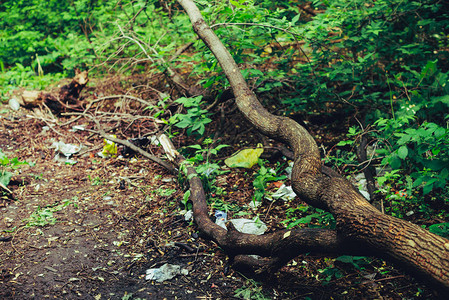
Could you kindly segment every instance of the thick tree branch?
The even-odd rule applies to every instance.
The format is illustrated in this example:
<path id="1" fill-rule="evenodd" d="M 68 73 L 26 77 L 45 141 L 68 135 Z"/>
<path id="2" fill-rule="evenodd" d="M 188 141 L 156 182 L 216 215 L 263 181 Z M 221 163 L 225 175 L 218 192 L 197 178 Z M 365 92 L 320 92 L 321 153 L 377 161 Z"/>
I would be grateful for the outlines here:
<path id="1" fill-rule="evenodd" d="M 294 153 L 295 158 L 292 174 L 292 185 L 295 192 L 301 199 L 316 207 L 323 208 L 334 214 L 337 221 L 337 237 L 341 234 L 342 240 L 353 242 L 379 253 L 379 255 L 395 261 L 408 269 L 412 273 L 431 283 L 436 287 L 449 290 L 449 241 L 431 233 L 414 224 L 382 214 L 367 202 L 363 196 L 346 180 L 342 178 L 325 176 L 321 171 L 322 165 L 317 145 L 308 132 L 301 126 L 292 120 L 287 118 L 272 115 L 262 106 L 255 95 L 248 87 L 237 65 L 230 54 L 204 20 L 200 12 L 193 2 L 189 0 L 178 0 L 189 16 L 196 32 L 217 58 L 230 83 L 236 97 L 236 104 L 245 117 L 264 134 L 283 141 L 289 144 Z M 194 216 L 199 228 L 226 250 L 225 244 L 227 239 L 232 233 L 226 235 L 223 229 L 216 228 L 215 224 L 205 220 L 208 216 L 206 203 L 202 203 L 194 207 Z M 268 237 L 258 236 L 244 236 L 243 241 L 260 245 Z M 192 199 L 195 205 L 195 197 L 203 196 L 192 193 Z M 259 251 L 260 247 L 254 247 L 254 251 Z M 240 244 L 240 239 L 232 240 Z"/>
<path id="2" fill-rule="evenodd" d="M 261 235 L 244 234 L 237 231 L 232 227 L 232 223 L 229 223 L 230 230 L 227 231 L 212 221 L 208 214 L 209 210 L 207 204 L 206 196 L 201 181 L 196 172 L 194 167 L 189 163 L 185 159 L 175 148 L 167 136 L 162 135 L 158 138 L 169 160 L 173 162 L 181 171 L 184 169 L 185 175 L 188 179 L 191 193 L 190 199 L 192 200 L 194 216 L 195 221 L 203 235 L 219 244 L 229 255 L 254 254 L 266 257 L 271 257 L 274 259 L 268 264 L 263 264 L 271 271 L 281 267 L 290 260 L 302 253 L 313 252 L 311 251 L 330 254 L 341 253 L 359 255 L 368 255 L 372 254 L 369 249 L 364 249 L 357 243 L 345 240 L 344 236 L 338 233 L 334 230 L 314 228 L 316 229 L 290 229 L 282 230 L 272 233 Z"/>

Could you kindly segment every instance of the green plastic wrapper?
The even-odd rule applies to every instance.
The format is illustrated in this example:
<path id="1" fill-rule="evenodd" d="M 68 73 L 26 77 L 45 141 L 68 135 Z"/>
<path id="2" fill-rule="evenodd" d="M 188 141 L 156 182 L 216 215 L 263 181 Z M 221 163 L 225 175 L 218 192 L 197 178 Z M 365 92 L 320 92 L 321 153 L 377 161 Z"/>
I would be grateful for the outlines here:
<path id="1" fill-rule="evenodd" d="M 235 153 L 224 161 L 227 166 L 231 168 L 251 168 L 257 163 L 260 156 L 263 152 L 263 145 L 259 143 L 257 146 L 257 148 L 253 148 L 241 150 Z"/>

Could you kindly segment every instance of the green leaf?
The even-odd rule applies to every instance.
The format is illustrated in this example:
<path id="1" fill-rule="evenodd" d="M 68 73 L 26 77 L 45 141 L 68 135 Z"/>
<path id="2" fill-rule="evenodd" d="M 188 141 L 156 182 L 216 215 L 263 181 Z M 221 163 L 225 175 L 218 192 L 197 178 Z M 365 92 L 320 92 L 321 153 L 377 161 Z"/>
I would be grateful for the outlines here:
<path id="1" fill-rule="evenodd" d="M 201 145 L 190 145 L 187 147 L 199 150 L 203 150 L 202 149 Z"/>
<path id="2" fill-rule="evenodd" d="M 184 194 L 183 199 L 183 203 L 187 203 L 189 199 L 191 193 L 190 190 L 187 190 Z"/>
<path id="3" fill-rule="evenodd" d="M 352 256 L 344 255 L 345 256 L 340 256 L 336 258 L 336 260 L 342 262 L 347 263 L 351 263 L 352 265 L 353 261 L 354 261 Z"/>
<path id="4" fill-rule="evenodd" d="M 389 163 L 390 165 L 393 170 L 399 169 L 401 166 L 401 161 L 397 155 L 394 155 L 390 158 Z"/>
<path id="5" fill-rule="evenodd" d="M 351 145 L 355 142 L 351 140 L 346 140 L 348 141 L 341 141 L 336 145 L 338 146 L 342 146 Z"/>
<path id="6" fill-rule="evenodd" d="M 437 224 L 434 224 L 428 227 L 430 232 L 441 236 L 447 238 L 449 237 L 449 223 L 441 223 Z"/>
<path id="7" fill-rule="evenodd" d="M 1 172 L 0 173 L 0 183 L 1 183 L 5 186 L 7 186 L 9 184 L 10 180 L 12 177 L 12 173 L 7 171 L 3 171 Z"/>
<path id="8" fill-rule="evenodd" d="M 404 160 L 408 155 L 408 150 L 407 146 L 403 145 L 405 146 L 401 146 L 398 150 L 398 154 L 399 158 L 403 159 Z"/>
<path id="9" fill-rule="evenodd" d="M 422 70 L 421 74 L 420 75 L 420 80 L 431 77 L 437 70 L 436 63 L 437 65 L 438 59 L 437 59 L 433 61 L 428 61 L 426 65 Z"/>
<path id="10" fill-rule="evenodd" d="M 426 184 L 423 188 L 423 194 L 425 195 L 431 192 L 433 188 L 433 183 L 428 184 L 430 183 Z"/>

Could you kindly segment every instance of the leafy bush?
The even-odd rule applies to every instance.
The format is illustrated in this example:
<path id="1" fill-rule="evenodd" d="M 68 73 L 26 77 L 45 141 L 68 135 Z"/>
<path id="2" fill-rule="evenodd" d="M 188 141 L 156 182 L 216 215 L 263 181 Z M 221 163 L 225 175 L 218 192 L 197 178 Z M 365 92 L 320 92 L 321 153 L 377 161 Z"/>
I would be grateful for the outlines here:
<path id="1" fill-rule="evenodd" d="M 187 113 L 183 114 L 179 113 L 170 118 L 169 122 L 170 124 L 182 129 L 187 128 L 187 135 L 191 135 L 195 133 L 200 136 L 204 135 L 205 129 L 205 125 L 213 121 L 207 116 L 211 115 L 205 109 L 201 109 L 200 105 L 202 104 L 202 96 L 195 97 L 189 98 L 182 97 L 174 101 L 175 102 L 183 105 L 187 109 Z"/>

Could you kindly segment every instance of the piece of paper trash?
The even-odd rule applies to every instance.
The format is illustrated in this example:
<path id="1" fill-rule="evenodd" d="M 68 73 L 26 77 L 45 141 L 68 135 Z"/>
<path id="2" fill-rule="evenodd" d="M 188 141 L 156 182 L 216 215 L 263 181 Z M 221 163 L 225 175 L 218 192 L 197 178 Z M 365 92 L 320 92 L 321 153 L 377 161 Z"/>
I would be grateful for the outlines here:
<path id="1" fill-rule="evenodd" d="M 231 222 L 234 226 L 236 230 L 240 232 L 249 234 L 262 235 L 267 230 L 267 226 L 261 221 L 260 220 L 256 221 L 248 219 L 232 219 L 228 221 Z"/>
<path id="2" fill-rule="evenodd" d="M 267 195 L 266 198 L 271 200 L 274 199 L 281 199 L 285 201 L 289 201 L 295 198 L 296 196 L 291 186 L 286 186 L 285 184 L 281 184 L 283 185 L 274 193 L 270 196 L 271 195 Z"/>
<path id="3" fill-rule="evenodd" d="M 256 148 L 244 149 L 239 151 L 235 153 L 224 161 L 227 166 L 231 168 L 237 168 L 235 167 L 246 168 L 251 168 L 257 163 L 260 156 L 263 152 L 263 145 L 259 143 Z"/>
<path id="4" fill-rule="evenodd" d="M 159 268 L 155 268 L 147 269 L 146 271 L 146 275 L 145 279 L 148 280 L 153 280 L 158 282 L 162 282 L 173 279 L 175 277 L 180 274 L 184 275 L 188 275 L 189 271 L 186 269 L 180 267 L 182 266 L 179 265 L 165 264 Z"/>

